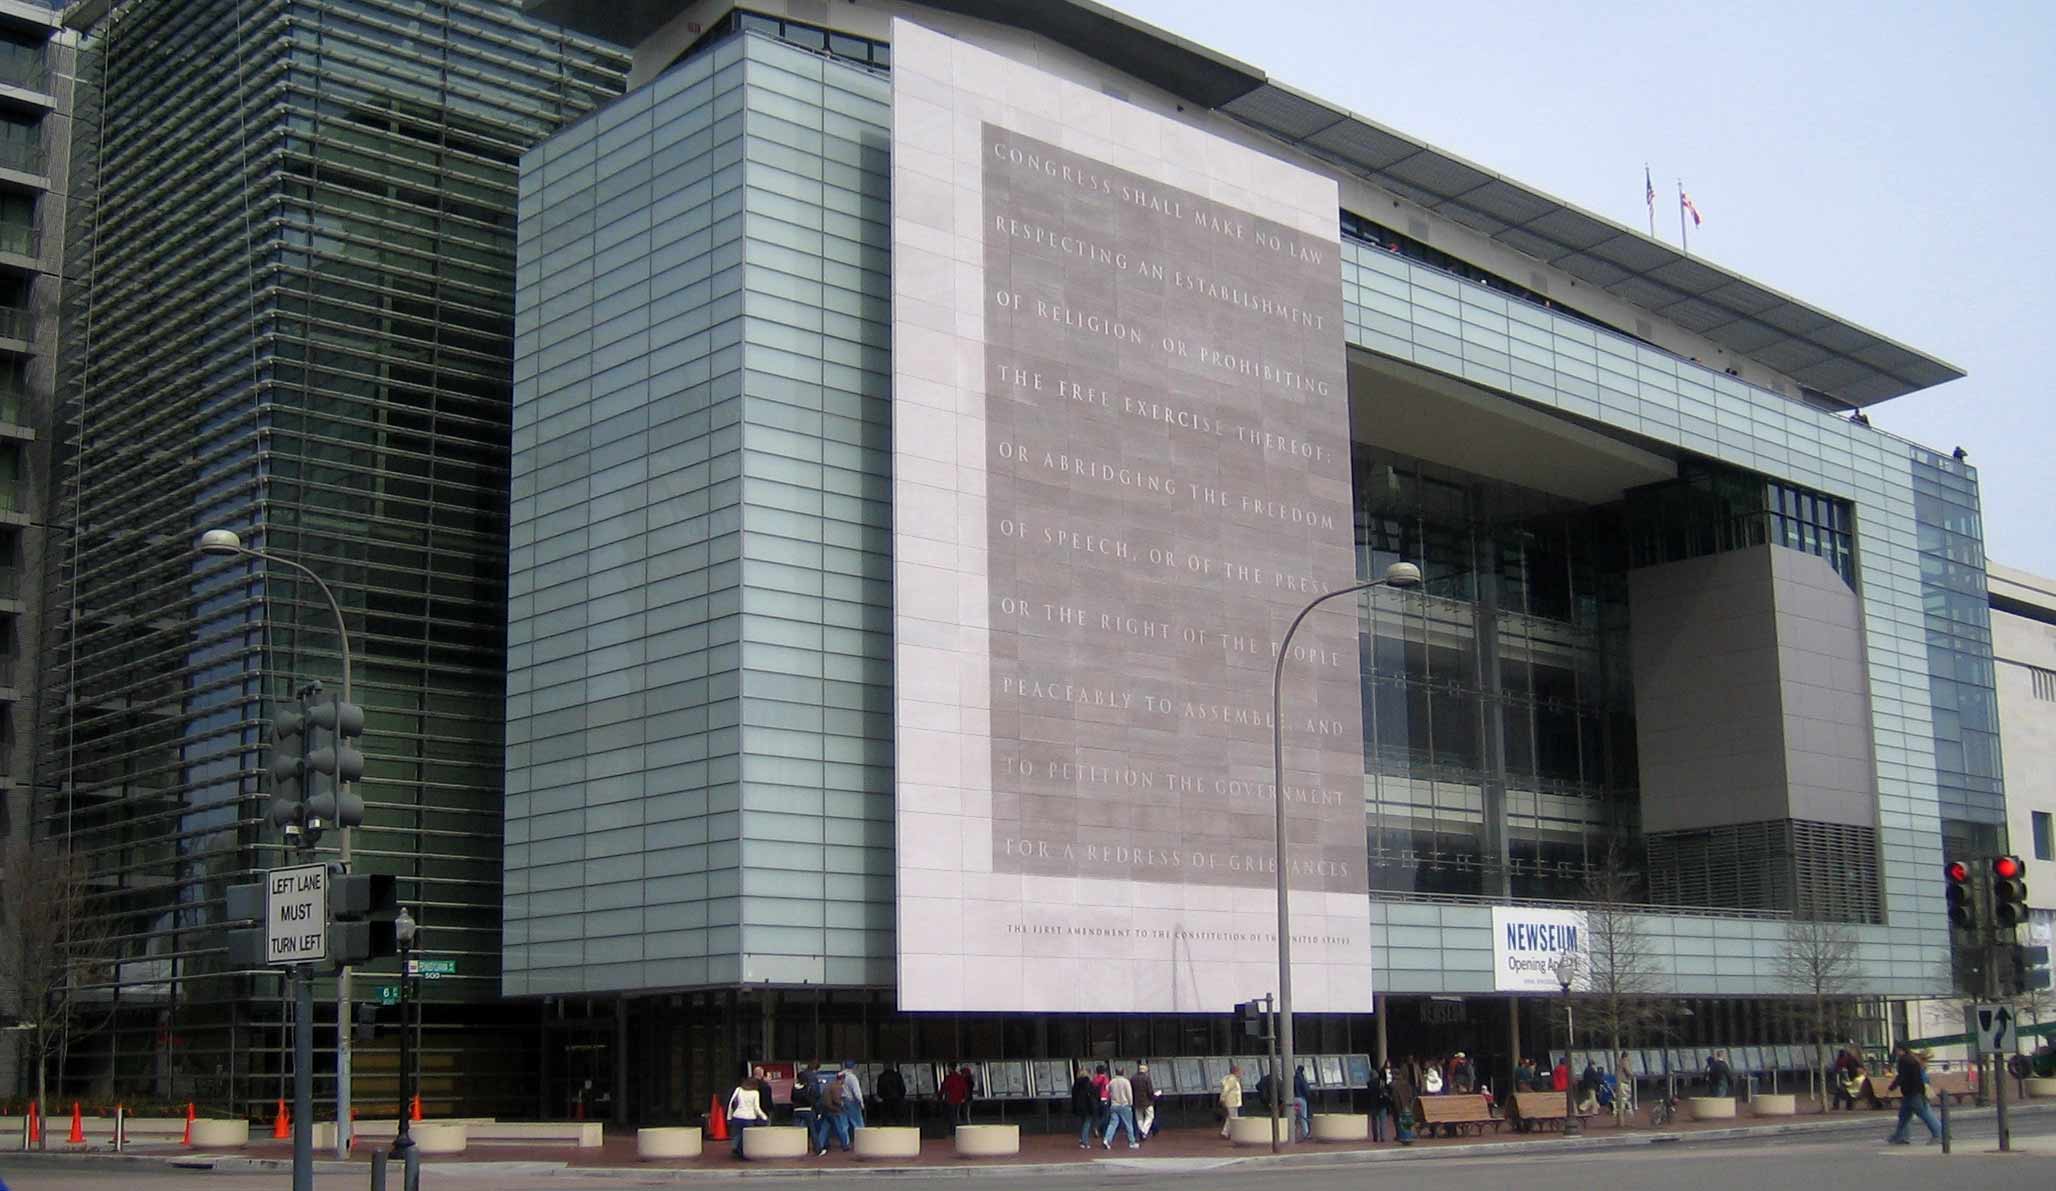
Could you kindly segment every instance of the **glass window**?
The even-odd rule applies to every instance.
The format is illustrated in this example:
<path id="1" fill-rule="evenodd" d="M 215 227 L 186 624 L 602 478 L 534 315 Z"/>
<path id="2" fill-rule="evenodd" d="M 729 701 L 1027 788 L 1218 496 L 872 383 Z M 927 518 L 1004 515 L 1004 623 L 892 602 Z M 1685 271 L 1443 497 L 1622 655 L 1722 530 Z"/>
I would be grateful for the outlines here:
<path id="1" fill-rule="evenodd" d="M 2052 815 L 2048 812 L 2031 812 L 2034 859 L 2046 861 L 2056 858 L 2056 840 L 2052 840 Z"/>

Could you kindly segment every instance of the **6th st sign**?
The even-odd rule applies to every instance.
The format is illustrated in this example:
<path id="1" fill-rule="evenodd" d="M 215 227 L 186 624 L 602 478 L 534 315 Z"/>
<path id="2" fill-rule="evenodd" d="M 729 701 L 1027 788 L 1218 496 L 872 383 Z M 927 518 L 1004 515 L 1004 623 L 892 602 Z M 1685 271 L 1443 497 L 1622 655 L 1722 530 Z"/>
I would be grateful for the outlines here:
<path id="1" fill-rule="evenodd" d="M 289 965 L 323 962 L 328 958 L 328 867 L 323 863 L 275 869 L 269 875 L 264 918 L 265 930 L 265 961 L 270 964 Z"/>

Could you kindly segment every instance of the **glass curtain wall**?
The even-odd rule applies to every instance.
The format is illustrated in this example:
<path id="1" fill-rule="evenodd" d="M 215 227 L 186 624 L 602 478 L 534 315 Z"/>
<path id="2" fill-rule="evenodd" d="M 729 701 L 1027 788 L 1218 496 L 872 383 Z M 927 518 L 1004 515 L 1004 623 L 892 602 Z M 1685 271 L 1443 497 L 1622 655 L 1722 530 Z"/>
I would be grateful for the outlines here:
<path id="1" fill-rule="evenodd" d="M 1399 559 L 1420 564 L 1425 582 L 1417 593 L 1374 592 L 1361 640 L 1372 892 L 1576 899 L 1616 842 L 1625 868 L 1638 869 L 1638 795 L 1627 641 L 1626 559 L 1618 508 L 1592 508 L 1470 474 L 1359 445 L 1354 458 L 1359 574 L 1375 574 Z"/>
<path id="2" fill-rule="evenodd" d="M 529 1036 L 479 1008 L 497 994 L 516 166 L 526 147 L 622 90 L 625 54 L 529 21 L 501 0 L 136 0 L 104 16 L 83 42 L 67 268 L 59 495 L 51 520 L 78 526 L 53 583 L 64 610 L 50 654 L 41 831 L 91 866 L 97 912 L 117 954 L 91 995 L 108 1007 L 108 1025 L 72 1050 L 71 1087 L 127 1098 L 196 1099 L 227 1112 L 275 1097 L 282 1064 L 280 980 L 232 970 L 219 948 L 223 888 L 285 859 L 264 815 L 265 725 L 303 682 L 339 686 L 341 657 L 326 600 L 292 571 L 247 559 L 198 559 L 190 545 L 207 528 L 238 529 L 249 544 L 312 567 L 336 590 L 352 640 L 356 700 L 367 707 L 366 823 L 353 840 L 358 871 L 393 873 L 424 927 L 424 947 L 457 962 L 456 976 L 432 983 L 427 1097 L 492 1111 Z M 395 1107 L 391 1061 L 366 1054 L 357 1083 L 368 1116 Z"/>

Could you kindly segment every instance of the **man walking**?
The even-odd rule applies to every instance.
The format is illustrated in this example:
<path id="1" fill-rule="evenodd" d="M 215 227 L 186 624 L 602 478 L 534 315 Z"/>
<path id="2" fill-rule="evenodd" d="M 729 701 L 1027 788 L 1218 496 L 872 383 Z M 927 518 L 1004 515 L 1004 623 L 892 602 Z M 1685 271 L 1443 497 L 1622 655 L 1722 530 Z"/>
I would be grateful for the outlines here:
<path id="1" fill-rule="evenodd" d="M 1129 1149 L 1139 1148 L 1140 1142 L 1136 1132 L 1132 1083 L 1118 1065 L 1107 1087 L 1107 1100 L 1109 1115 L 1102 1138 L 1103 1149 L 1111 1149 L 1111 1140 L 1117 1129 L 1126 1128 Z"/>
<path id="2" fill-rule="evenodd" d="M 1228 1073 L 1221 1082 L 1218 1095 L 1218 1103 L 1222 1112 L 1223 1122 L 1220 1134 L 1223 1138 L 1229 1137 L 1232 1123 L 1239 1117 L 1243 1099 L 1240 1065 L 1231 1065 Z"/>
<path id="3" fill-rule="evenodd" d="M 1152 1136 L 1155 1118 L 1155 1092 L 1147 1063 L 1138 1063 L 1138 1074 L 1131 1080 L 1138 1133 L 1141 1139 L 1146 1141 Z"/>
<path id="4" fill-rule="evenodd" d="M 853 1060 L 845 1060 L 840 1075 L 843 1093 L 844 1137 L 854 1139 L 855 1130 L 865 1126 L 862 1086 Z"/>
<path id="5" fill-rule="evenodd" d="M 1928 1083 L 1922 1062 L 1906 1045 L 1895 1047 L 1897 1058 L 1897 1072 L 1888 1090 L 1897 1089 L 1902 1097 L 1896 1128 L 1888 1137 L 1888 1143 L 1901 1145 L 1910 1144 L 1909 1127 L 1911 1118 L 1917 1115 L 1929 1131 L 1929 1142 L 1939 1139 L 1940 1129 L 1926 1096 Z"/>

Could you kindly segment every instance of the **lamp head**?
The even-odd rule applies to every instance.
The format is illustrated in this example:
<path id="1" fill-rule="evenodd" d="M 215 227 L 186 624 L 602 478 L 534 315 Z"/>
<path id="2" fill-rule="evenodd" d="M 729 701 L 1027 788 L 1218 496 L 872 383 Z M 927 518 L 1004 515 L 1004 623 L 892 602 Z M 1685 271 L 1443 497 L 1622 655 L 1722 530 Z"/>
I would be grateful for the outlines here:
<path id="1" fill-rule="evenodd" d="M 394 934 L 396 942 L 403 946 L 411 946 L 416 938 L 418 931 L 417 924 L 406 908 L 402 907 L 394 920 Z"/>
<path id="2" fill-rule="evenodd" d="M 1562 989 L 1567 993 L 1574 982 L 1578 964 L 1576 953 L 1564 950 L 1552 963 L 1553 972 Z"/>
<path id="3" fill-rule="evenodd" d="M 201 537 L 197 548 L 201 554 L 212 556 L 227 556 L 241 553 L 244 548 L 240 537 L 234 530 L 216 529 L 205 532 Z"/>
<path id="4" fill-rule="evenodd" d="M 1393 563 L 1386 568 L 1384 581 L 1387 585 L 1395 587 L 1416 587 L 1421 581 L 1421 571 L 1416 564 L 1402 561 Z"/>

